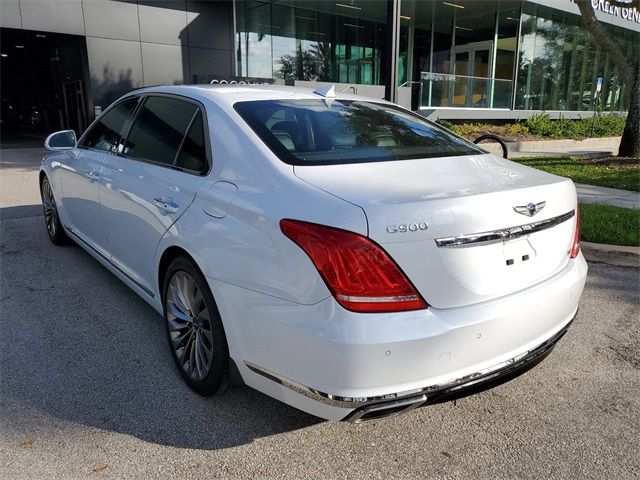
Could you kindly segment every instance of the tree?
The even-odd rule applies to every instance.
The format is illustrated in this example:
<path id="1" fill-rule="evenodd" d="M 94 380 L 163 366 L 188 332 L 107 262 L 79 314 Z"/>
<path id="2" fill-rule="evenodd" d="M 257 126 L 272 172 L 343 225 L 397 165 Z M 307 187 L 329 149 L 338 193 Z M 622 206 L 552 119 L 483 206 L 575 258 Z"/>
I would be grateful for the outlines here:
<path id="1" fill-rule="evenodd" d="M 629 110 L 624 131 L 622 137 L 618 155 L 622 157 L 629 157 L 640 158 L 640 59 L 636 58 L 631 59 L 625 56 L 615 41 L 611 33 L 607 31 L 597 18 L 593 7 L 592 0 L 575 0 L 581 14 L 584 27 L 592 37 L 609 55 L 624 84 L 630 85 Z M 640 10 L 640 0 L 608 0 L 608 4 L 614 7 L 628 8 Z"/>

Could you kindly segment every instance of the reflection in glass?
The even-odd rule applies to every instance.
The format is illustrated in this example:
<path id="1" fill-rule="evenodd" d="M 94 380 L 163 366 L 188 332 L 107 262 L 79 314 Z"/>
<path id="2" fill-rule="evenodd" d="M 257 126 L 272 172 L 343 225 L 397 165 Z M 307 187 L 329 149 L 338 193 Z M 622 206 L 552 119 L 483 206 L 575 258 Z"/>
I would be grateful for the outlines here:
<path id="1" fill-rule="evenodd" d="M 398 85 L 411 90 L 413 98 L 412 107 L 509 108 L 543 110 L 624 110 L 628 102 L 628 88 L 622 85 L 609 56 L 590 39 L 577 16 L 568 15 L 535 2 L 522 2 L 518 0 L 461 0 L 454 2 L 402 0 L 397 65 Z M 384 58 L 387 26 L 387 2 L 380 0 L 357 0 L 357 9 L 340 7 L 341 3 L 295 0 L 236 0 L 235 4 L 238 48 L 237 57 L 239 75 L 279 79 L 287 83 L 303 80 L 356 84 L 379 85 L 384 82 Z M 639 33 L 606 25 L 615 32 L 616 41 L 629 58 L 638 57 Z M 596 96 L 596 79 L 602 77 L 602 92 Z"/>
<path id="2" fill-rule="evenodd" d="M 329 102 L 319 99 L 309 100 L 270 100 L 239 102 L 233 106 L 269 148 L 285 162 L 298 165 L 355 163 L 479 154 L 481 150 L 466 141 L 451 134 L 421 117 L 391 106 L 364 101 L 336 100 Z"/>
<path id="3" fill-rule="evenodd" d="M 568 16 L 562 16 L 549 8 L 525 3 L 522 19 L 521 42 L 518 69 L 518 80 L 515 105 L 517 109 L 589 111 L 599 110 L 624 111 L 628 104 L 626 98 L 628 87 L 621 84 L 609 57 L 603 49 L 593 41 L 580 23 L 580 19 Z M 639 33 L 624 31 L 612 26 L 606 26 L 615 33 L 615 38 L 621 49 L 631 55 L 638 56 Z M 598 94 L 595 89 L 598 77 L 603 79 L 602 91 Z"/>
<path id="4" fill-rule="evenodd" d="M 281 79 L 288 83 L 297 80 L 381 85 L 381 60 L 383 56 L 386 18 L 386 3 L 378 1 L 359 1 L 360 9 L 341 9 L 338 4 L 326 2 L 315 3 L 311 9 L 308 2 L 300 0 L 267 1 L 239 0 L 235 2 L 238 46 L 237 58 L 239 75 L 244 76 Z"/>
<path id="5" fill-rule="evenodd" d="M 110 109 L 92 125 L 90 129 L 84 136 L 81 146 L 87 148 L 95 149 L 112 153 L 116 153 L 119 140 L 125 123 L 131 115 L 138 101 L 138 97 L 133 97 L 124 100 Z"/>

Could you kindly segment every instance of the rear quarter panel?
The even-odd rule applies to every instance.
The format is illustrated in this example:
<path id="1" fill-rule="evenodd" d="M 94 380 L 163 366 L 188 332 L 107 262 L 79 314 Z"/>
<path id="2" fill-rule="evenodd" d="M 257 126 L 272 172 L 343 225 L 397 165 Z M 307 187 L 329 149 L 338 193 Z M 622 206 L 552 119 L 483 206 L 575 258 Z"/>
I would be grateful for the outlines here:
<path id="1" fill-rule="evenodd" d="M 275 157 L 234 111 L 228 111 L 209 101 L 206 105 L 211 136 L 213 167 L 207 179 L 199 191 L 193 204 L 163 238 L 156 253 L 158 261 L 164 250 L 172 245 L 180 245 L 192 254 L 207 277 L 297 303 L 309 305 L 327 298 L 330 294 L 317 271 L 305 253 L 281 232 L 278 222 L 283 218 L 298 219 L 346 229 L 367 235 L 366 218 L 361 208 L 318 189 L 297 178 L 293 173 L 293 167 L 282 162 Z M 226 200 L 210 196 L 208 192 L 219 180 L 236 185 L 238 190 L 234 197 Z M 206 214 L 204 209 L 215 200 L 217 209 L 226 211 L 222 219 Z"/>

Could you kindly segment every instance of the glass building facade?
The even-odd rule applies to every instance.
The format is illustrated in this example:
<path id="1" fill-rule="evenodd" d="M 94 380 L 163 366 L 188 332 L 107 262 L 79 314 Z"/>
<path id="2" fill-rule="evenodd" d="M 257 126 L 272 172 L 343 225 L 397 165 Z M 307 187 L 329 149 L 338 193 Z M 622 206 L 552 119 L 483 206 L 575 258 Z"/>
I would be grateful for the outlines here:
<path id="1" fill-rule="evenodd" d="M 582 27 L 578 8 L 572 0 L 0 0 L 1 71 L 3 131 L 47 132 L 71 127 L 79 132 L 113 101 L 132 89 L 151 85 L 194 84 L 247 81 L 277 83 L 315 88 L 330 82 L 338 89 L 376 98 L 386 98 L 431 117 L 503 119 L 522 118 L 544 110 L 553 116 L 584 117 L 595 110 L 624 111 L 629 107 L 629 86 L 622 82 L 610 57 Z M 640 10 L 611 7 L 606 0 L 590 0 L 598 17 L 629 61 L 640 59 Z"/>
<path id="2" fill-rule="evenodd" d="M 622 84 L 608 54 L 593 41 L 581 25 L 581 19 L 571 1 L 469 0 L 436 1 L 428 0 L 401 0 L 397 19 L 386 0 L 345 0 L 341 2 L 314 0 L 235 0 L 237 74 L 241 76 L 271 78 L 291 84 L 302 82 L 329 82 L 353 85 L 354 91 L 365 85 L 383 87 L 390 80 L 389 69 L 396 67 L 400 102 L 415 109 L 490 109 L 565 111 L 622 111 L 627 108 L 629 86 Z M 623 52 L 630 58 L 640 57 L 640 15 L 624 14 L 624 20 L 606 26 Z M 394 22 L 398 24 L 397 37 L 390 36 Z M 597 93 L 598 79 L 601 79 L 601 90 Z M 395 54 L 395 63 L 388 58 Z"/>
<path id="3" fill-rule="evenodd" d="M 277 2 L 269 1 L 236 1 L 236 12 L 238 67 L 238 76 L 282 79 L 289 81 L 297 80 L 379 85 L 384 83 L 381 73 L 387 23 L 386 1 L 367 2 L 366 8 L 347 4 L 305 1 Z"/>
<path id="4" fill-rule="evenodd" d="M 598 100 L 602 109 L 609 111 L 622 111 L 628 108 L 629 85 L 622 84 L 609 56 L 590 36 L 581 25 L 579 18 L 559 14 L 548 8 L 525 3 L 522 14 L 515 105 L 516 109 L 585 111 L 595 109 L 597 78 L 603 79 Z M 632 62 L 640 57 L 640 35 L 636 32 L 610 27 L 618 46 Z"/>
<path id="5" fill-rule="evenodd" d="M 491 108 L 511 108 L 514 81 L 517 38 L 521 6 L 521 2 L 429 2 L 426 9 L 424 3 L 404 1 L 402 5 L 403 15 L 409 34 L 413 35 L 413 63 L 403 76 L 420 82 L 420 106 L 433 107 Z M 420 43 L 418 52 L 416 48 L 416 39 Z"/>

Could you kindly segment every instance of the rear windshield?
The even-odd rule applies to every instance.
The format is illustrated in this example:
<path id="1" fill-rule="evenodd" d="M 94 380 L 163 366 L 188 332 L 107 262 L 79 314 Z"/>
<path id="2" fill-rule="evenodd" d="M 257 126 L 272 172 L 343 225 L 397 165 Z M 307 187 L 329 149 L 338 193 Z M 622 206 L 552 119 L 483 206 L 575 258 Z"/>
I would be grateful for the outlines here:
<path id="1" fill-rule="evenodd" d="M 296 165 L 356 163 L 481 154 L 486 153 L 468 142 L 452 134 L 419 116 L 392 106 L 365 101 L 324 99 L 290 100 L 285 99 L 238 102 L 234 108 L 272 151 L 284 162 Z"/>

